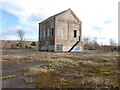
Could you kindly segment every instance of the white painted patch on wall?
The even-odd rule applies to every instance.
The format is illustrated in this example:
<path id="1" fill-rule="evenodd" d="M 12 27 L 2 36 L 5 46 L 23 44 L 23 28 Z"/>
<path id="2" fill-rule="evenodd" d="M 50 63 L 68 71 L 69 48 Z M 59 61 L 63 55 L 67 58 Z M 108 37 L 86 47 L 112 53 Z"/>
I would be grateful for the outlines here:
<path id="1" fill-rule="evenodd" d="M 69 51 L 71 47 L 67 46 L 63 46 L 63 51 Z"/>
<path id="2" fill-rule="evenodd" d="M 75 46 L 72 51 L 82 51 L 83 49 L 83 47 L 81 46 Z M 72 47 L 73 46 L 63 46 L 63 51 L 69 51 Z"/>

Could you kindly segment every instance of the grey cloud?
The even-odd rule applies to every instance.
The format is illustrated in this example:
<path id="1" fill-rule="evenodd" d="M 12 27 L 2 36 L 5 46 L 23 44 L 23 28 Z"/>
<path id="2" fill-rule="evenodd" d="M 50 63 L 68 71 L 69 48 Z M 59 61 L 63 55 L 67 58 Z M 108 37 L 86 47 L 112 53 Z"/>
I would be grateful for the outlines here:
<path id="1" fill-rule="evenodd" d="M 38 22 L 42 21 L 45 17 L 43 15 L 39 14 L 32 13 L 28 18 L 27 16 L 27 20 L 31 22 Z"/>

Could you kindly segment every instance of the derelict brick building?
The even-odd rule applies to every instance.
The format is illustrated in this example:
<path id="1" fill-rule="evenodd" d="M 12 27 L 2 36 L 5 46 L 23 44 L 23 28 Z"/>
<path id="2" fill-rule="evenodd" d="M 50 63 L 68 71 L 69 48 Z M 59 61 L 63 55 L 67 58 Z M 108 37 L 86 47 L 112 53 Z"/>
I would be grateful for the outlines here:
<path id="1" fill-rule="evenodd" d="M 57 52 L 66 51 L 68 52 L 73 51 L 81 51 L 83 48 L 81 40 L 82 35 L 81 28 L 82 23 L 79 19 L 74 13 L 71 9 L 67 9 L 69 10 L 66 10 L 62 12 L 50 17 L 43 21 L 39 23 L 39 35 L 38 50 L 43 51 L 53 51 Z"/>

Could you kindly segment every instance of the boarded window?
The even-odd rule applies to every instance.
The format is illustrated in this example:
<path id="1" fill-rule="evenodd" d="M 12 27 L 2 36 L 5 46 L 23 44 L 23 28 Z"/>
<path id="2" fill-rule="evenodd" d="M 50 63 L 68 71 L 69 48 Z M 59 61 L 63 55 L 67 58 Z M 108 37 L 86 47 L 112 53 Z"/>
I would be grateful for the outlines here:
<path id="1" fill-rule="evenodd" d="M 64 36 L 65 31 L 64 28 L 61 28 L 60 30 L 61 34 L 60 32 L 61 36 Z"/>
<path id="2" fill-rule="evenodd" d="M 46 45 L 49 45 L 48 42 L 49 41 L 46 41 Z"/>
<path id="3" fill-rule="evenodd" d="M 77 35 L 77 30 L 74 30 L 74 36 L 76 39 Z"/>
<path id="4" fill-rule="evenodd" d="M 53 45 L 53 40 L 51 40 L 51 45 Z"/>
<path id="5" fill-rule="evenodd" d="M 43 46 L 43 41 L 41 41 L 41 46 Z"/>
<path id="6" fill-rule="evenodd" d="M 44 29 L 44 37 L 46 37 L 46 34 Z"/>

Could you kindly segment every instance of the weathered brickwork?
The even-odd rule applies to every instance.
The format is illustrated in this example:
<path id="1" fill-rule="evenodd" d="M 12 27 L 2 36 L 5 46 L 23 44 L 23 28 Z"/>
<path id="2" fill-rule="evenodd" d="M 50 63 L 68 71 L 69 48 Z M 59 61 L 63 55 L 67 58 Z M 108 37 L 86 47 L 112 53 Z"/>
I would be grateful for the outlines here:
<path id="1" fill-rule="evenodd" d="M 83 46 L 81 40 L 82 36 L 81 29 L 82 22 L 79 19 L 74 13 L 71 9 L 67 9 L 69 10 L 66 10 L 60 13 L 50 17 L 49 18 L 45 20 L 40 23 L 39 24 L 39 43 L 38 50 L 45 51 L 56 51 L 54 52 L 60 51 L 58 52 L 63 51 L 69 51 L 74 45 L 74 49 L 73 47 L 72 51 L 79 51 L 83 50 Z M 76 44 L 76 45 L 74 44 L 78 41 L 80 42 Z"/>

